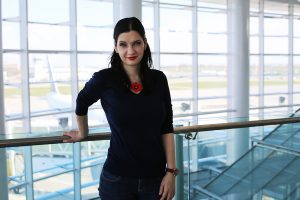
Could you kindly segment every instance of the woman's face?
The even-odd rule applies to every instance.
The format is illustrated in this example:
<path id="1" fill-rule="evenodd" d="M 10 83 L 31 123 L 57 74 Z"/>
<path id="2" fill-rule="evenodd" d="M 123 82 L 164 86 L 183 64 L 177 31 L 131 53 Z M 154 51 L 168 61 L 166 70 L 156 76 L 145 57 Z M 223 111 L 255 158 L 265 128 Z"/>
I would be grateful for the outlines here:
<path id="1" fill-rule="evenodd" d="M 115 50 L 119 55 L 125 68 L 131 67 L 135 67 L 139 66 L 144 54 L 144 50 L 146 49 L 146 44 L 143 39 L 138 32 L 134 31 L 128 31 L 130 32 L 126 32 L 122 33 L 118 36 L 117 43 L 115 47 Z"/>

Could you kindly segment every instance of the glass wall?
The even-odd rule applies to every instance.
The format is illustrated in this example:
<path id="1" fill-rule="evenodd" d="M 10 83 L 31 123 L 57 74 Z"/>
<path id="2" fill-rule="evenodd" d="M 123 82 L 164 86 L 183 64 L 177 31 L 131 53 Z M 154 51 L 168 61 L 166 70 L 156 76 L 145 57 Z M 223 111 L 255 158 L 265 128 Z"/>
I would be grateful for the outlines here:
<path id="1" fill-rule="evenodd" d="M 1 55 L 3 60 L 4 93 L 6 128 L 8 134 L 15 134 L 20 133 L 61 135 L 63 130 L 77 127 L 73 124 L 74 100 L 78 92 L 93 73 L 108 66 L 108 59 L 113 48 L 112 34 L 113 30 L 113 0 L 107 0 L 103 1 L 85 0 L 1 0 L 1 9 L 2 43 L 3 51 Z M 9 199 L 48 199 L 69 198 L 74 199 L 79 191 L 75 192 L 75 188 L 82 188 L 81 193 L 82 199 L 97 195 L 98 180 L 96 171 L 101 171 L 101 164 L 94 161 L 101 156 L 106 155 L 103 149 L 107 149 L 107 141 L 82 143 L 80 147 L 70 144 L 60 144 L 8 149 Z M 89 123 L 92 127 L 107 124 L 103 111 L 99 102 L 90 108 L 89 115 Z M 80 166 L 74 164 L 73 156 L 79 158 L 81 152 L 81 172 L 76 171 Z M 82 177 L 81 182 L 75 182 L 78 178 Z"/>
<path id="2" fill-rule="evenodd" d="M 267 0 L 263 1 L 256 0 L 252 0 L 250 10 L 250 55 L 250 90 L 251 94 L 250 99 L 250 103 L 251 113 L 260 117 L 266 117 L 275 113 L 291 113 L 299 107 L 299 102 L 297 74 L 298 56 L 297 47 L 298 36 L 297 29 L 297 24 L 299 13 L 299 2 L 289 4 L 285 2 Z"/>
<path id="3" fill-rule="evenodd" d="M 114 21 L 114 0 L 1 0 L 2 48 L 6 129 L 9 134 L 22 132 L 45 133 L 73 128 L 74 100 L 78 92 L 94 72 L 107 67 L 113 46 L 112 36 Z M 142 0 L 142 20 L 146 29 L 147 40 L 153 53 L 154 68 L 162 70 L 167 76 L 171 92 L 175 125 L 213 123 L 227 121 L 228 111 L 229 79 L 228 75 L 231 68 L 227 59 L 230 51 L 229 24 L 229 6 L 227 0 Z M 275 114 L 287 115 L 297 109 L 300 104 L 300 4 L 277 0 L 250 0 L 249 42 L 250 46 L 250 118 L 266 118 Z M 88 142 L 81 145 L 82 172 L 80 176 L 82 181 L 82 195 L 88 196 L 96 192 L 95 178 L 97 174 L 86 176 L 91 170 L 94 162 L 90 157 L 100 158 L 107 147 L 107 143 Z M 32 148 L 14 149 L 15 155 L 23 155 L 22 159 L 35 157 L 34 169 L 39 169 L 44 155 L 64 157 L 70 162 L 80 154 L 80 149 L 68 144 L 62 145 L 46 145 Z M 107 124 L 101 105 L 97 102 L 89 110 L 89 123 L 93 126 L 106 126 Z M 51 194 L 50 190 L 40 189 L 39 183 L 34 183 L 34 197 Z M 78 175 L 71 170 L 58 179 L 72 182 Z M 25 192 L 24 188 L 16 194 L 11 190 L 12 199 L 19 197 L 24 199 Z M 218 143 L 223 153 L 225 144 L 222 140 L 224 133 Z M 198 158 L 206 158 L 199 148 Z M 77 187 L 73 184 L 68 184 L 65 189 Z M 74 165 L 68 165 L 67 169 L 73 169 Z M 47 181 L 43 179 L 43 184 L 48 185 Z"/>

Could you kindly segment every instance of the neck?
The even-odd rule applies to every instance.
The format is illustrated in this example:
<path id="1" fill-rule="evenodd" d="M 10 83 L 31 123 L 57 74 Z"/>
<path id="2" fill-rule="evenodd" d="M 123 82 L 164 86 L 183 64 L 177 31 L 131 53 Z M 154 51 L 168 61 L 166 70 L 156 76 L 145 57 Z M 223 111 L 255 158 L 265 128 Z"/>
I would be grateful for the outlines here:
<path id="1" fill-rule="evenodd" d="M 140 66 L 123 66 L 125 71 L 128 76 L 130 81 L 132 82 L 130 83 L 136 82 L 140 82 L 139 67 Z"/>

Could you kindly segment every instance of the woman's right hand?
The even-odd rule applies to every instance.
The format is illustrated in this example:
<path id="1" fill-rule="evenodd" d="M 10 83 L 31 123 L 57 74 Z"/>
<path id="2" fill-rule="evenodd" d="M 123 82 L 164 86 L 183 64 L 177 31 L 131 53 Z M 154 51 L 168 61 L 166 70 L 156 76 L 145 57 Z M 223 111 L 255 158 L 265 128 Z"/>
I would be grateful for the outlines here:
<path id="1" fill-rule="evenodd" d="M 77 142 L 83 140 L 81 139 L 85 139 L 84 138 L 83 134 L 79 134 L 81 133 L 77 130 L 72 130 L 67 132 L 66 133 L 65 131 L 63 135 L 71 137 L 68 139 L 63 140 L 63 142 L 68 142 L 66 143 L 71 142 Z"/>

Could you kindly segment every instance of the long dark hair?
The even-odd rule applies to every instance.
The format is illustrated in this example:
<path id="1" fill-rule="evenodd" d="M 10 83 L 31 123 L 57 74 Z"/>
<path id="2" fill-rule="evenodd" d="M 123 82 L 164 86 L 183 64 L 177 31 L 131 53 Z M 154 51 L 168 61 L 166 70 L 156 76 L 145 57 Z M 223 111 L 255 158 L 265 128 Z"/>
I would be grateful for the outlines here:
<path id="1" fill-rule="evenodd" d="M 117 45 L 117 41 L 120 34 L 125 32 L 134 31 L 138 32 L 143 39 L 144 43 L 146 44 L 147 42 L 145 34 L 145 30 L 141 22 L 138 18 L 134 17 L 129 17 L 131 18 L 124 18 L 118 21 L 116 25 L 115 25 L 113 37 L 115 46 Z M 148 44 L 147 43 L 144 53 L 143 57 L 140 64 L 140 76 L 143 86 L 145 90 L 149 89 L 148 73 L 150 69 L 151 67 L 152 69 L 152 58 L 150 48 Z M 130 84 L 130 81 L 128 77 L 123 68 L 121 59 L 118 53 L 117 54 L 115 50 L 113 50 L 109 64 L 110 64 L 112 69 L 116 72 L 122 77 L 121 80 L 122 84 L 129 88 Z"/>

